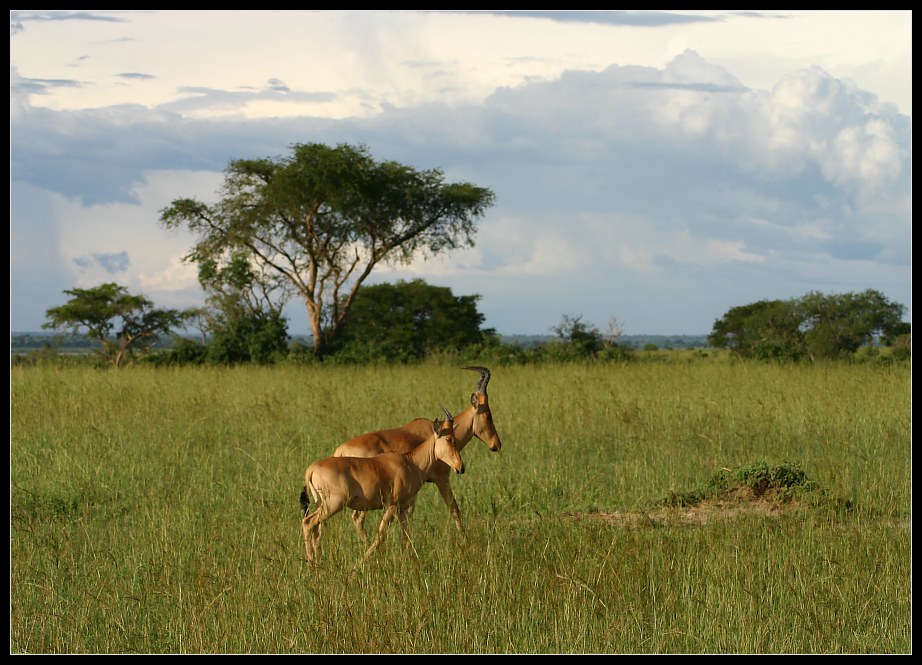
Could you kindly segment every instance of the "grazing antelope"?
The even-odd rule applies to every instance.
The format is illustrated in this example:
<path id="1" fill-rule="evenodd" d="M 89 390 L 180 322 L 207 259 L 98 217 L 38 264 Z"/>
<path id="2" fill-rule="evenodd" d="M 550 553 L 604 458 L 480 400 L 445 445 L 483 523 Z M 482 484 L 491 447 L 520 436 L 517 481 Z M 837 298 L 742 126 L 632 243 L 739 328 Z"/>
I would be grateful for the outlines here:
<path id="1" fill-rule="evenodd" d="M 341 444 L 334 452 L 334 457 L 371 457 L 389 451 L 406 452 L 411 450 L 429 435 L 430 422 L 424 418 L 417 418 L 400 427 L 363 434 Z M 494 426 L 487 393 L 487 385 L 490 379 L 490 370 L 480 366 L 466 366 L 462 368 L 481 372 L 476 390 L 471 396 L 471 406 L 454 417 L 454 435 L 457 448 L 460 452 L 474 436 L 485 442 L 491 451 L 500 451 L 501 442 Z M 459 533 L 464 534 L 460 510 L 450 487 L 450 468 L 446 463 L 436 462 L 425 481 L 435 483 L 450 512 Z M 352 517 L 359 536 L 363 541 L 367 541 L 364 532 L 364 513 L 360 510 L 355 510 Z"/>
<path id="2" fill-rule="evenodd" d="M 396 515 L 400 521 L 404 538 L 408 540 L 408 518 L 418 493 L 435 464 L 445 464 L 457 473 L 464 473 L 464 464 L 456 445 L 451 414 L 443 407 L 446 420 L 440 423 L 438 419 L 429 423 L 429 436 L 409 452 L 387 452 L 375 457 L 330 457 L 313 463 L 306 469 L 304 489 L 300 497 L 304 515 L 302 526 L 307 560 L 312 563 L 317 559 L 322 523 L 346 507 L 362 511 L 385 509 L 373 541 L 353 569 L 353 574 L 366 562 L 385 537 L 388 526 Z M 309 514 L 308 491 L 317 508 Z"/>

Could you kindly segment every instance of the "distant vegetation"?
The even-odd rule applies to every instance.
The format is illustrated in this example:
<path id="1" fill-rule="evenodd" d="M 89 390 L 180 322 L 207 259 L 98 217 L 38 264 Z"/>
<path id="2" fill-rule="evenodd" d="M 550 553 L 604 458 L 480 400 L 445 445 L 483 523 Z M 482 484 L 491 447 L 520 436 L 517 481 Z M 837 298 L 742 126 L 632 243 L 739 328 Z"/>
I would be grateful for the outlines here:
<path id="1" fill-rule="evenodd" d="M 664 350 L 699 349 L 707 347 L 707 335 L 622 335 L 618 340 L 618 345 L 635 350 Z M 526 349 L 533 348 L 553 342 L 559 338 L 552 335 L 529 335 L 517 334 L 515 335 L 500 335 L 500 341 L 504 344 L 516 345 Z"/>
<path id="2" fill-rule="evenodd" d="M 11 355 L 19 362 L 40 357 L 52 358 L 57 355 L 90 355 L 97 343 L 85 335 L 64 335 L 46 332 L 13 332 L 10 339 Z M 617 344 L 627 350 L 634 351 L 705 349 L 707 345 L 707 335 L 623 335 Z M 559 343 L 559 338 L 553 335 L 516 335 L 496 335 L 499 345 L 533 352 L 543 346 Z M 159 337 L 152 346 L 153 353 L 174 351 L 179 344 L 198 344 L 199 335 L 186 334 Z M 294 351 L 311 346 L 311 336 L 294 334 L 289 336 L 289 347 Z"/>
<path id="3" fill-rule="evenodd" d="M 879 291 L 869 289 L 859 293 L 826 294 L 811 292 L 802 297 L 786 300 L 760 301 L 747 305 L 732 308 L 716 322 L 708 340 L 709 346 L 728 349 L 740 357 L 764 360 L 839 359 L 851 357 L 860 350 L 878 343 L 894 348 L 898 356 L 908 358 L 911 354 L 911 324 L 901 320 L 906 308 L 902 304 L 891 302 Z"/>
<path id="4" fill-rule="evenodd" d="M 121 367 L 138 362 L 158 365 L 327 364 L 402 364 L 437 359 L 506 365 L 549 362 L 650 360 L 670 351 L 723 352 L 742 359 L 789 362 L 883 357 L 887 362 L 911 358 L 911 323 L 901 321 L 905 306 L 889 301 L 877 291 L 828 295 L 813 292 L 790 301 L 764 301 L 733 308 L 716 321 L 710 335 L 623 335 L 624 326 L 613 317 L 602 331 L 579 315 L 564 314 L 548 334 L 503 336 L 483 325 L 485 317 L 476 309 L 480 295 L 455 296 L 449 288 L 434 286 L 420 279 L 367 286 L 357 293 L 335 337 L 324 344 L 322 356 L 311 336 L 291 336 L 281 310 L 262 307 L 248 288 L 240 290 L 221 282 L 224 290 L 211 294 L 208 307 L 180 311 L 157 309 L 150 301 L 111 282 L 94 288 L 65 290 L 71 297 L 64 305 L 49 309 L 46 326 L 59 334 L 19 333 L 11 334 L 11 363 L 53 361 L 64 355 L 71 364 L 80 355 L 89 355 L 98 363 Z M 249 284 L 248 267 L 241 265 L 243 284 Z M 221 280 L 230 280 L 230 273 L 224 272 Z M 189 327 L 199 331 L 190 336 Z"/>

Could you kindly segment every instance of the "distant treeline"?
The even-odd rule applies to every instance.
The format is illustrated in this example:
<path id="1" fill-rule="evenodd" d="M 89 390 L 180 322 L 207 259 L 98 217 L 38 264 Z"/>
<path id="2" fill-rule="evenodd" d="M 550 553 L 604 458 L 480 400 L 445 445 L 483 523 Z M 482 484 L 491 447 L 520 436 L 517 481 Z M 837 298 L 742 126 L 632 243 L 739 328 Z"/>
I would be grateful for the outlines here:
<path id="1" fill-rule="evenodd" d="M 52 347 L 62 351 L 78 351 L 82 350 L 89 351 L 99 343 L 86 336 L 80 335 L 68 335 L 46 332 L 12 332 L 11 337 L 11 352 L 31 350 Z"/>
<path id="2" fill-rule="evenodd" d="M 19 353 L 32 351 L 44 348 L 53 348 L 61 352 L 83 353 L 99 346 L 97 342 L 86 336 L 78 335 L 64 335 L 47 332 L 13 332 L 11 336 L 11 353 Z M 616 340 L 619 346 L 636 349 L 650 348 L 654 346 L 659 349 L 692 349 L 705 348 L 707 344 L 707 335 L 623 335 Z M 514 345 L 527 349 L 534 348 L 557 339 L 554 335 L 518 335 L 499 335 L 500 343 Z M 173 348 L 175 338 L 167 336 L 160 338 L 155 348 L 164 349 Z M 306 335 L 291 335 L 292 344 L 310 345 L 311 337 Z M 199 339 L 198 335 L 190 335 L 187 339 Z"/>
<path id="3" fill-rule="evenodd" d="M 705 348 L 707 344 L 707 335 L 623 335 L 617 338 L 618 346 L 636 349 L 650 348 L 654 346 L 660 349 L 692 349 Z M 513 344 L 526 348 L 533 348 L 560 338 L 550 335 L 499 335 L 502 344 Z"/>

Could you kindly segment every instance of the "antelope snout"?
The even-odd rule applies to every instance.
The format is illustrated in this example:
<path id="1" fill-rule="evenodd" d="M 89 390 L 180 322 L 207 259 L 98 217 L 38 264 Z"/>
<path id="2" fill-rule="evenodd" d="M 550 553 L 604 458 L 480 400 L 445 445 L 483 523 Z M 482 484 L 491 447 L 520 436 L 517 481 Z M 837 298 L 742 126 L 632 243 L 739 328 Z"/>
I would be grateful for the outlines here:
<path id="1" fill-rule="evenodd" d="M 457 474 L 464 474 L 465 472 L 465 466 L 463 462 L 462 463 L 459 470 L 458 468 L 456 471 Z"/>

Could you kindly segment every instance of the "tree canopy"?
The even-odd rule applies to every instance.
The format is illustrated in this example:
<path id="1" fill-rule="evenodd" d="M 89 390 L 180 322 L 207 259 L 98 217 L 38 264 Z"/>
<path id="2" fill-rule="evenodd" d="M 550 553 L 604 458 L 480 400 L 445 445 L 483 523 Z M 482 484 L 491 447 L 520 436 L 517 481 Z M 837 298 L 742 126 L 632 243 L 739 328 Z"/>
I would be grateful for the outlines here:
<path id="1" fill-rule="evenodd" d="M 583 321 L 582 315 L 565 315 L 561 317 L 560 323 L 551 327 L 552 332 L 563 341 L 569 344 L 571 348 L 577 355 L 586 356 L 592 356 L 603 349 L 603 336 L 593 324 Z"/>
<path id="2" fill-rule="evenodd" d="M 213 364 L 236 364 L 245 362 L 270 363 L 287 355 L 289 341 L 287 320 L 281 312 L 291 292 L 275 276 L 269 277 L 256 271 L 246 252 L 236 248 L 228 253 L 222 264 L 209 257 L 199 263 L 199 281 L 208 295 L 205 308 L 189 311 L 189 317 L 196 317 L 210 339 L 203 359 Z"/>
<path id="3" fill-rule="evenodd" d="M 720 319 L 716 321 L 708 340 L 710 346 L 730 349 L 742 356 L 762 359 L 837 358 L 849 356 L 878 337 L 889 340 L 906 331 L 906 324 L 901 321 L 905 306 L 892 302 L 876 290 L 869 289 L 862 292 L 826 295 L 818 292 L 811 292 L 800 298 L 788 300 L 759 301 L 751 304 L 732 308 Z"/>
<path id="4" fill-rule="evenodd" d="M 72 297 L 64 305 L 48 309 L 45 316 L 49 319 L 42 328 L 64 331 L 74 335 L 82 334 L 98 342 L 100 347 L 94 350 L 102 359 L 116 367 L 122 366 L 135 352 L 148 350 L 155 343 L 160 334 L 168 334 L 172 328 L 180 324 L 182 315 L 176 310 L 155 308 L 150 300 L 143 296 L 130 294 L 126 288 L 115 283 L 106 283 L 96 287 L 87 289 L 74 288 L 63 292 Z"/>
<path id="5" fill-rule="evenodd" d="M 365 286 L 356 296 L 343 328 L 337 356 L 363 361 L 368 360 L 406 361 L 422 359 L 432 352 L 451 350 L 455 351 L 487 342 L 496 334 L 493 330 L 481 328 L 485 318 L 476 308 L 480 295 L 453 296 L 450 288 L 429 285 L 421 279 Z"/>
<path id="6" fill-rule="evenodd" d="M 439 169 L 420 170 L 392 161 L 376 161 L 364 146 L 339 145 L 335 147 L 314 143 L 293 145 L 291 156 L 277 159 L 245 159 L 230 161 L 218 202 L 211 206 L 189 198 L 177 199 L 161 212 L 161 223 L 167 228 L 187 228 L 198 238 L 186 260 L 209 265 L 214 275 L 241 253 L 256 267 L 254 274 L 266 284 L 265 294 L 284 287 L 303 299 L 309 316 L 315 355 L 322 356 L 333 346 L 361 286 L 379 263 L 406 263 L 472 244 L 476 221 L 495 201 L 491 190 L 466 182 L 447 183 Z"/>

